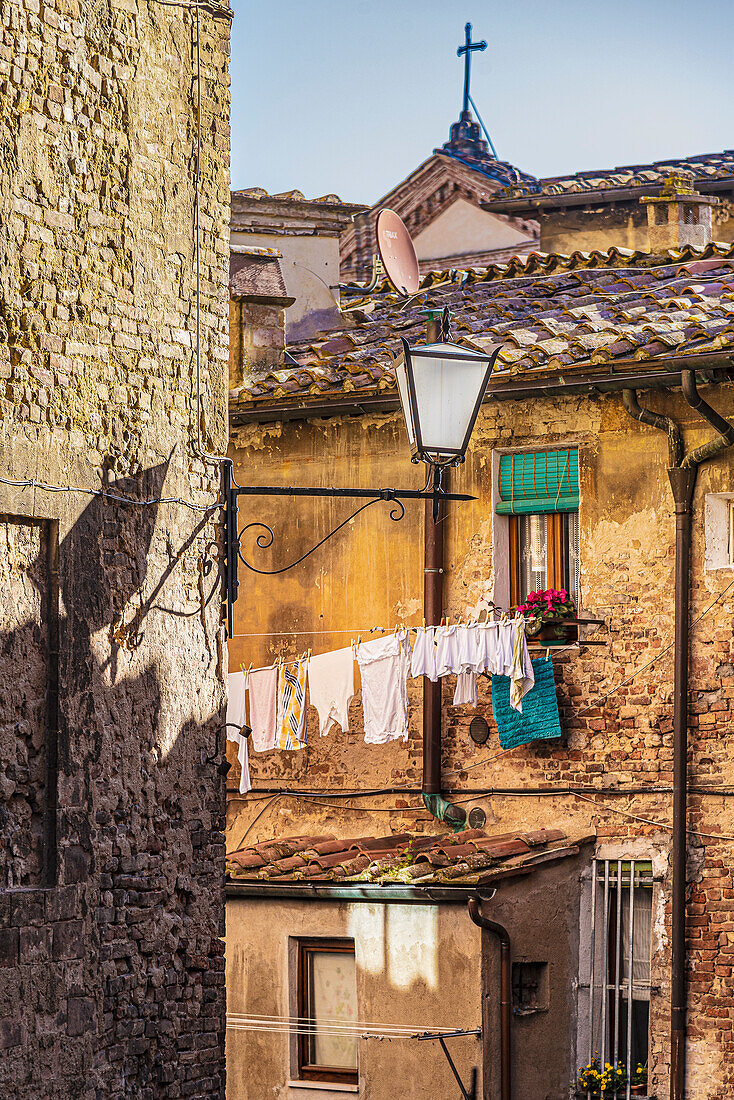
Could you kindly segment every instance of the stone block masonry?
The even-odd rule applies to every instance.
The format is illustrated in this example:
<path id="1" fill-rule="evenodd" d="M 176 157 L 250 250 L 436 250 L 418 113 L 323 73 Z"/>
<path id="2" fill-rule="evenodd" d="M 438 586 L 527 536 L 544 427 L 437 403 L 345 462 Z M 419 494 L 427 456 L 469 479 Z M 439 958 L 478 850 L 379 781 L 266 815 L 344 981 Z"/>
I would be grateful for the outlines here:
<path id="1" fill-rule="evenodd" d="M 0 484 L 0 567 L 4 611 L 0 624 L 0 1093 L 21 1100 L 224 1096 L 223 844 L 224 806 L 223 754 L 226 656 L 220 624 L 218 511 L 190 510 L 178 504 L 128 505 L 78 494 Z M 179 496 L 203 509 L 219 497 L 219 468 L 196 453 L 197 423 L 203 424 L 203 447 L 219 454 L 226 445 L 229 158 L 228 20 L 224 11 L 201 9 L 201 407 L 196 399 L 194 181 L 196 165 L 196 34 L 194 12 L 145 0 L 0 0 L 0 477 L 109 491 L 137 501 Z"/>

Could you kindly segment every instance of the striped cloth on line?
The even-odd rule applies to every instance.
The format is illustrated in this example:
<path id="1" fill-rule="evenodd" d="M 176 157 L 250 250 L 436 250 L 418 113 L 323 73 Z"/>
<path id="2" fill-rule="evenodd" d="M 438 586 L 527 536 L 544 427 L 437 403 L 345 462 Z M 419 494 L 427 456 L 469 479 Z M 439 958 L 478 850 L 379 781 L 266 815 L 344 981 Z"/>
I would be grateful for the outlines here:
<path id="1" fill-rule="evenodd" d="M 524 697 L 522 714 L 510 705 L 510 682 L 507 677 L 494 675 L 492 679 L 492 703 L 493 715 L 497 724 L 501 747 L 505 749 L 539 740 L 558 738 L 562 736 L 557 701 L 552 661 L 550 657 L 531 661 L 536 679 L 534 685 Z"/>
<path id="2" fill-rule="evenodd" d="M 278 709 L 278 732 L 277 747 L 282 750 L 295 750 L 305 748 L 307 737 L 305 721 L 306 717 L 306 680 L 307 660 L 301 660 L 295 667 L 281 666 L 279 674 Z"/>

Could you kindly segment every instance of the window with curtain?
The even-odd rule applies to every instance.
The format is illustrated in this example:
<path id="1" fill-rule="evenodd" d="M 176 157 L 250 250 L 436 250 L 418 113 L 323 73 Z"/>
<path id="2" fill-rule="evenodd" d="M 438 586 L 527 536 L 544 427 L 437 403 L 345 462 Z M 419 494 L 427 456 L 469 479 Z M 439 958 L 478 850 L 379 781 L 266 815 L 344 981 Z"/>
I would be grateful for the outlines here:
<path id="1" fill-rule="evenodd" d="M 579 474 L 578 449 L 502 454 L 500 463 L 498 514 L 507 515 L 510 521 L 509 533 L 511 604 L 516 605 L 523 602 L 530 592 L 548 589 L 567 589 L 578 607 L 579 597 Z"/>
<path id="2" fill-rule="evenodd" d="M 298 1039 L 298 1058 L 299 1078 L 306 1080 L 357 1084 L 358 1077 L 357 1032 L 349 1026 L 357 1024 L 356 968 L 353 940 L 300 940 L 298 958 L 298 1002 L 302 1031 Z"/>

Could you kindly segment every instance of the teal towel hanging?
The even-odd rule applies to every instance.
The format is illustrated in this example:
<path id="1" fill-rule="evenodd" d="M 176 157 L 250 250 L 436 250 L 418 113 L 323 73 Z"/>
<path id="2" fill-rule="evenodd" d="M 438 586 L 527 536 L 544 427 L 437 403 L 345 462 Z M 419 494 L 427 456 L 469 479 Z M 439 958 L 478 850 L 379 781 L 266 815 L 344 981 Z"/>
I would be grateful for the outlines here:
<path id="1" fill-rule="evenodd" d="M 532 661 L 535 678 L 535 684 L 522 701 L 523 710 L 521 714 L 510 706 L 509 694 L 510 682 L 509 677 L 492 675 L 492 710 L 498 729 L 501 747 L 505 749 L 539 740 L 558 738 L 562 735 L 559 718 L 552 659 L 541 658 Z"/>

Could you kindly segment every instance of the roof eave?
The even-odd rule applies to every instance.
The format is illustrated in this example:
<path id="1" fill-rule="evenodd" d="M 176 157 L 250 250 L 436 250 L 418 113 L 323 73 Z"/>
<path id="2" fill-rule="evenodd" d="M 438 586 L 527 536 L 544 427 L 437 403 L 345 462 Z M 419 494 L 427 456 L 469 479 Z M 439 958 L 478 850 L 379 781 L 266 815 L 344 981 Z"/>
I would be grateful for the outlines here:
<path id="1" fill-rule="evenodd" d="M 644 185 L 628 188 L 600 188 L 554 194 L 531 194 L 510 198 L 489 199 L 480 203 L 481 207 L 489 212 L 511 214 L 520 217 L 531 217 L 534 211 L 564 207 L 590 205 L 637 200 L 644 194 L 656 194 L 662 192 L 663 184 L 658 185 Z M 713 192 L 734 190 L 734 176 L 712 180 L 698 177 L 693 183 L 702 195 Z"/>
<path id="2" fill-rule="evenodd" d="M 545 372 L 536 371 L 506 376 L 509 380 L 489 386 L 484 402 L 611 392 L 631 388 L 646 390 L 680 386 L 682 370 L 716 373 L 718 381 L 727 381 L 734 370 L 734 346 L 730 350 L 648 360 L 615 360 L 607 369 L 591 367 L 588 363 L 562 371 Z M 325 399 L 282 401 L 276 404 L 256 403 L 249 407 L 235 406 L 229 409 L 231 425 L 363 415 L 368 413 L 396 411 L 401 407 L 396 390 L 379 393 L 345 394 Z"/>

